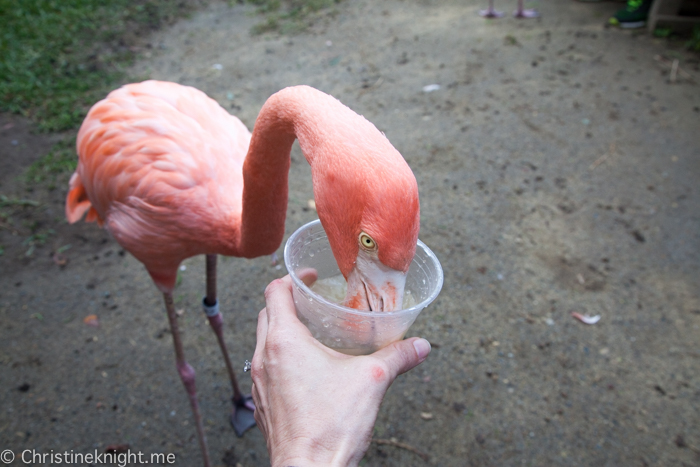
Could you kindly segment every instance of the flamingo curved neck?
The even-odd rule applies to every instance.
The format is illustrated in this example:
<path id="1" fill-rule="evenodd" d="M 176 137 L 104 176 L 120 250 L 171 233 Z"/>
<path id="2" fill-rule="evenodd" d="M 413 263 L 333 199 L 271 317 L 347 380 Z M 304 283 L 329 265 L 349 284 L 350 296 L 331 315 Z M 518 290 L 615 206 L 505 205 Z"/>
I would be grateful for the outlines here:
<path id="1" fill-rule="evenodd" d="M 256 122 L 249 148 L 243 167 L 243 186 L 240 225 L 233 242 L 237 256 L 254 257 L 273 253 L 283 240 L 288 194 L 288 177 L 292 144 L 296 138 L 305 157 L 310 164 L 316 208 L 341 272 L 346 278 L 354 266 L 359 248 L 357 238 L 361 230 L 372 236 L 379 246 L 378 259 L 391 268 L 405 272 L 413 257 L 419 228 L 419 209 L 417 183 L 410 168 L 401 155 L 375 126 L 331 96 L 307 86 L 298 86 L 284 89 L 270 97 L 264 105 Z"/>
<path id="2" fill-rule="evenodd" d="M 332 97 L 307 86 L 297 86 L 284 89 L 273 95 L 266 101 L 256 121 L 250 145 L 243 167 L 243 178 L 244 182 L 240 231 L 236 249 L 240 256 L 252 258 L 273 253 L 279 246 L 283 239 L 288 197 L 288 178 L 291 148 L 295 139 L 299 139 L 301 150 L 312 167 L 317 153 L 314 149 L 319 140 L 333 128 L 333 120 L 326 117 L 338 111 L 337 107 L 345 107 Z"/>

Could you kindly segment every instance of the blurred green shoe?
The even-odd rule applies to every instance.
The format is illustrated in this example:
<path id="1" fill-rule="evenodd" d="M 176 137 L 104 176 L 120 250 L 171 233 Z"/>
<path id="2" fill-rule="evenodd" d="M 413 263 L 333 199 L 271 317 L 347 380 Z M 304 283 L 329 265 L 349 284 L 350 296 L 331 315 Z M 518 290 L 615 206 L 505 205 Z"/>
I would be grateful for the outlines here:
<path id="1" fill-rule="evenodd" d="M 624 28 L 639 28 L 645 25 L 653 0 L 629 0 L 626 7 L 616 12 L 609 20 L 610 24 Z"/>

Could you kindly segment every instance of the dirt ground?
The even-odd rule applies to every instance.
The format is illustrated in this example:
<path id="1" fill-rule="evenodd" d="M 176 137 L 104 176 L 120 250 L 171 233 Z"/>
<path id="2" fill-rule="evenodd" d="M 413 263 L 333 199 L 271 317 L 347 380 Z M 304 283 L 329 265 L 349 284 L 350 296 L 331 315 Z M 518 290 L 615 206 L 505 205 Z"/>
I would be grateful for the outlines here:
<path id="1" fill-rule="evenodd" d="M 568 0 L 533 2 L 542 18 L 485 20 L 476 15 L 487 1 L 346 0 L 304 34 L 249 36 L 250 27 L 258 22 L 250 7 L 218 4 L 149 38 L 152 47 L 133 69 L 134 80 L 149 77 L 192 85 L 205 91 L 251 127 L 266 97 L 285 86 L 304 83 L 328 92 L 376 124 L 404 156 L 418 178 L 421 200 L 421 239 L 437 253 L 445 271 L 445 285 L 437 301 L 421 314 L 408 334 L 426 337 L 434 345 L 429 360 L 391 386 L 376 421 L 375 438 L 402 442 L 430 456 L 427 462 L 410 449 L 372 443 L 363 466 L 510 466 L 700 466 L 700 199 L 697 192 L 700 179 L 700 92 L 683 72 L 671 83 L 669 65 L 676 58 L 684 72 L 700 77 L 699 58 L 642 32 L 604 28 L 605 22 L 621 3 L 580 3 Z M 0 450 L 102 452 L 110 445 L 129 444 L 133 452 L 175 454 L 179 466 L 201 465 L 188 402 L 177 375 L 162 300 L 142 266 L 94 224 L 69 225 L 62 219 L 66 180 L 56 189 L 27 191 L 20 177 L 26 167 L 48 149 L 57 136 L 36 135 L 26 121 L 0 115 L 0 195 L 39 202 L 35 207 L 0 202 L 0 285 Z M 197 371 L 199 392 L 212 456 L 217 466 L 268 466 L 264 438 L 256 428 L 238 440 L 227 422 L 230 392 L 218 348 L 199 306 L 204 287 L 204 258 L 187 259 L 176 294 L 188 359 Z M 265 285 L 286 272 L 271 266 L 269 258 L 250 259 L 221 259 L 219 284 L 231 353 L 244 388 L 250 389 L 250 377 L 241 370 L 254 351 L 256 321 Z M 291 168 L 287 236 L 316 215 L 306 204 L 313 197 L 308 166 L 296 147 Z M 573 319 L 571 311 L 601 316 L 599 323 L 589 326 Z M 90 314 L 98 315 L 99 328 L 83 323 Z M 495 5 L 511 13 L 516 1 Z M 432 83 L 440 89 L 423 92 Z"/>

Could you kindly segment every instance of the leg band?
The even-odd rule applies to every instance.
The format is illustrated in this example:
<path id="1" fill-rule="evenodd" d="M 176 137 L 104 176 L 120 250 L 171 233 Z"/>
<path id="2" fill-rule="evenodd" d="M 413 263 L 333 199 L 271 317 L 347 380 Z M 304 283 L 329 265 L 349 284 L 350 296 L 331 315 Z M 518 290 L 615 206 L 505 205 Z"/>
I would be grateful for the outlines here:
<path id="1" fill-rule="evenodd" d="M 217 299 L 217 301 L 214 305 L 210 306 L 209 307 L 206 303 L 206 297 L 205 297 L 202 302 L 203 308 L 204 313 L 208 316 L 206 317 L 211 317 L 215 316 L 219 314 L 219 304 Z"/>

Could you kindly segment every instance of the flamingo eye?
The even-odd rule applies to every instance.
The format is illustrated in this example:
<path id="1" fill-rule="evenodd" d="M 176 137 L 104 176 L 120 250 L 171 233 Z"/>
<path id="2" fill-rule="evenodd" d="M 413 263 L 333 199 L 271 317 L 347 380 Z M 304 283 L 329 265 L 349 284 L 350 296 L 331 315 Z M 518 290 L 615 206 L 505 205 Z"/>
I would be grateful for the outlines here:
<path id="1" fill-rule="evenodd" d="M 375 241 L 367 234 L 363 232 L 362 232 L 359 237 L 359 242 L 362 247 L 366 250 L 370 250 L 371 251 L 376 250 L 377 247 Z"/>

